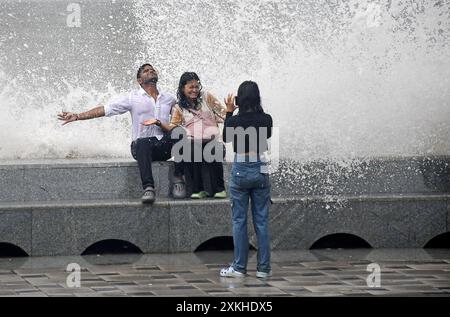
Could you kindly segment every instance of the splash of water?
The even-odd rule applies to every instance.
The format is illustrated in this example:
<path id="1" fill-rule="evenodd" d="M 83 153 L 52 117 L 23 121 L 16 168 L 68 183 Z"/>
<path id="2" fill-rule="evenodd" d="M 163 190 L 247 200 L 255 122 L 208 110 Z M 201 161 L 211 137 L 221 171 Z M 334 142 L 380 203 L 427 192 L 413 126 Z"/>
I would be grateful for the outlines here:
<path id="1" fill-rule="evenodd" d="M 56 119 L 56 114 L 62 111 L 81 112 L 113 99 L 131 87 L 135 47 L 141 45 L 133 36 L 134 26 L 127 2 L 120 2 L 113 4 L 109 1 L 83 2 L 81 14 L 82 23 L 80 28 L 69 28 L 66 23 L 68 2 L 25 1 L 23 2 L 3 2 L 0 6 L 0 113 L 0 159 L 13 160 L 17 159 L 129 157 L 130 129 L 130 117 L 126 116 L 73 123 L 62 127 L 61 122 Z M 124 43 L 120 40 L 124 34 L 129 42 Z"/>
<path id="2" fill-rule="evenodd" d="M 0 94 L 2 118 L 0 122 L 1 139 L 0 148 L 0 158 L 9 160 L 37 158 L 41 159 L 64 158 L 97 157 L 123 157 L 124 150 L 128 149 L 129 139 L 128 132 L 131 127 L 129 117 L 115 118 L 111 120 L 103 120 L 87 122 L 75 122 L 64 127 L 55 119 L 58 112 L 65 110 L 69 110 L 77 112 L 83 111 L 84 106 L 94 107 L 98 101 L 107 101 L 119 93 L 109 84 L 104 92 L 100 92 L 94 89 L 89 90 L 71 86 L 66 81 L 67 93 L 61 96 L 53 96 L 49 91 L 43 91 L 39 97 L 44 103 L 37 103 L 36 98 L 30 91 L 19 90 L 17 83 L 14 81 L 3 86 Z M 31 105 L 35 106 L 31 112 L 25 105 Z"/>
<path id="3" fill-rule="evenodd" d="M 136 6 L 137 15 L 142 17 L 141 37 L 149 44 L 143 57 L 152 57 L 165 66 L 167 76 L 190 69 L 197 70 L 207 84 L 221 95 L 236 88 L 243 79 L 254 79 L 260 84 L 265 108 L 272 114 L 281 130 L 283 156 L 300 160 L 343 159 L 359 157 L 450 154 L 449 140 L 450 58 L 448 45 L 449 3 L 427 1 L 391 2 L 387 4 L 382 1 L 348 1 L 344 2 L 324 1 L 231 1 L 224 5 L 214 2 L 199 1 L 186 8 L 184 4 L 175 2 L 161 8 L 156 1 L 137 1 Z"/>
<path id="4" fill-rule="evenodd" d="M 35 59 L 31 73 L 21 77 L 11 70 L 24 65 L 20 54 L 6 54 L 17 47 L 28 52 L 33 48 L 32 39 L 20 39 L 19 33 L 4 33 L 0 39 L 7 59 L 0 57 L 4 72 L 0 74 L 1 81 L 7 83 L 0 88 L 1 131 L 4 135 L 0 141 L 0 158 L 128 157 L 129 121 L 126 117 L 88 121 L 61 129 L 53 116 L 63 105 L 68 110 L 80 111 L 110 99 L 129 88 L 135 69 L 143 62 L 151 61 L 160 70 L 161 84 L 174 93 L 180 74 L 185 71 L 196 71 L 202 79 L 204 86 L 219 97 L 236 90 L 242 80 L 252 79 L 260 84 L 265 109 L 272 114 L 281 134 L 281 156 L 301 161 L 329 159 L 345 162 L 359 158 L 387 156 L 450 155 L 450 82 L 449 24 L 450 4 L 445 1 L 322 1 L 214 1 L 168 2 L 137 0 L 130 3 L 121 15 L 101 12 L 108 3 L 98 4 L 94 13 L 102 16 L 104 29 L 99 34 L 105 45 L 103 50 L 94 50 L 95 44 L 87 41 L 88 56 L 76 55 L 69 48 L 58 51 L 58 66 Z M 78 34 L 68 34 L 76 43 L 92 35 L 93 29 L 81 29 Z M 87 70 L 86 74 L 73 73 L 69 77 L 61 70 L 74 64 Z M 107 74 L 97 71 L 104 68 L 103 61 L 123 70 Z M 114 37 L 114 32 L 121 32 L 127 42 Z M 95 62 L 91 59 L 99 54 L 102 58 Z M 123 8 L 121 0 L 114 5 Z M 58 86 L 52 83 L 57 76 Z"/>

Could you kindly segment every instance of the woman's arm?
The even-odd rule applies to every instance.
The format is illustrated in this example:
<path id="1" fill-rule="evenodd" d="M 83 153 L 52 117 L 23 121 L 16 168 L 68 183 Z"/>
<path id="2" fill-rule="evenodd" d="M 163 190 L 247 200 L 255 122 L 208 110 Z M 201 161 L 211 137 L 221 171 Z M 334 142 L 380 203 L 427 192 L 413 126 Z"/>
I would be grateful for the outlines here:
<path id="1" fill-rule="evenodd" d="M 268 127 L 267 139 L 271 138 L 272 134 L 273 124 L 273 120 L 271 116 L 270 115 L 266 115 L 268 116 L 268 125 L 267 129 Z"/>
<path id="2" fill-rule="evenodd" d="M 171 130 L 176 127 L 181 126 L 183 125 L 184 119 L 183 113 L 180 107 L 177 104 L 173 107 L 171 115 L 171 120 L 169 124 L 169 126 L 170 130 Z"/>
<path id="3" fill-rule="evenodd" d="M 239 107 L 235 106 L 235 97 L 232 95 L 234 94 L 228 94 L 227 98 L 224 99 L 224 102 L 226 106 L 226 113 L 230 113 L 233 114 L 234 112 L 234 111 Z"/>
<path id="4" fill-rule="evenodd" d="M 223 123 L 225 119 L 226 113 L 226 107 L 213 95 L 209 93 L 207 93 L 207 103 L 210 108 L 214 113 L 216 117 L 216 121 L 219 123 Z"/>
<path id="5" fill-rule="evenodd" d="M 227 128 L 232 128 L 233 130 L 234 126 L 230 124 L 232 120 L 231 119 L 233 115 L 234 110 L 237 108 L 234 103 L 234 98 L 233 94 L 228 94 L 227 98 L 223 100 L 226 105 L 226 117 L 224 121 L 223 134 L 222 132 L 223 140 L 223 141 L 227 143 L 232 141 L 232 135 L 229 139 L 226 132 Z"/>

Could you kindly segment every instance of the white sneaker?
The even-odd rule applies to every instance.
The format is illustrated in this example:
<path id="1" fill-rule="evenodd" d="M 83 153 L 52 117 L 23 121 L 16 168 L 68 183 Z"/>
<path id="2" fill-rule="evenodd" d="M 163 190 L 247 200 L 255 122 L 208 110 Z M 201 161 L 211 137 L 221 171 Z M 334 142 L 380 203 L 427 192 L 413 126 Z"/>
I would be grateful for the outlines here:
<path id="1" fill-rule="evenodd" d="M 231 265 L 230 267 L 222 269 L 221 268 L 220 275 L 220 276 L 225 277 L 244 277 L 245 275 L 246 274 L 236 271 Z"/>
<path id="2" fill-rule="evenodd" d="M 256 277 L 261 278 L 267 278 L 272 276 L 272 271 L 266 272 L 261 272 L 257 271 L 256 273 Z"/>

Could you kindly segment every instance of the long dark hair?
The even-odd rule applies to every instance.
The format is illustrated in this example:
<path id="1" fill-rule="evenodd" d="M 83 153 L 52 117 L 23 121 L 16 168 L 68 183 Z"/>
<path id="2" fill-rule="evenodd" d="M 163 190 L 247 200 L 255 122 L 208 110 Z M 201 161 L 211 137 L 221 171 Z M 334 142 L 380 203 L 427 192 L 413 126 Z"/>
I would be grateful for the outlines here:
<path id="1" fill-rule="evenodd" d="M 239 107 L 239 113 L 250 112 L 255 112 L 264 113 L 263 109 L 261 105 L 261 101 L 260 92 L 257 83 L 250 81 L 245 81 L 239 86 L 237 95 L 236 99 L 236 103 Z"/>
<path id="2" fill-rule="evenodd" d="M 190 81 L 192 80 L 196 80 L 198 81 L 200 85 L 199 94 L 197 98 L 194 102 L 196 108 L 201 102 L 202 100 L 202 88 L 200 80 L 198 76 L 195 72 L 186 72 L 184 73 L 183 73 L 180 79 L 178 88 L 177 93 L 177 97 L 179 106 L 187 109 L 192 108 L 192 106 L 186 97 L 183 91 L 184 86 Z"/>

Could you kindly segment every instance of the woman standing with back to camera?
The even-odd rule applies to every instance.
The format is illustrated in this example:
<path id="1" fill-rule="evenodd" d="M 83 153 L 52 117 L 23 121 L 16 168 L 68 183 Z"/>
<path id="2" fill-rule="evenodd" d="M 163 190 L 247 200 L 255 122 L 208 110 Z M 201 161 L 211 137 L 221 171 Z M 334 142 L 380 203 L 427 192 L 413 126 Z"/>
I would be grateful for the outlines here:
<path id="1" fill-rule="evenodd" d="M 258 242 L 257 267 L 256 277 L 263 278 L 271 276 L 269 231 L 268 226 L 268 217 L 270 201 L 270 193 L 271 187 L 268 172 L 268 167 L 260 155 L 268 149 L 267 140 L 272 135 L 272 117 L 264 112 L 261 105 L 261 99 L 258 85 L 251 81 L 245 81 L 240 85 L 236 99 L 230 94 L 225 101 L 227 110 L 223 133 L 223 142 L 233 142 L 233 148 L 235 155 L 229 185 L 229 189 L 232 211 L 233 236 L 234 246 L 234 260 L 230 267 L 220 270 L 220 276 L 227 277 L 244 277 L 247 272 L 249 245 L 247 227 L 247 214 L 249 201 L 251 198 L 251 207 L 254 227 Z M 239 110 L 237 115 L 233 117 L 233 112 L 238 106 Z"/>

